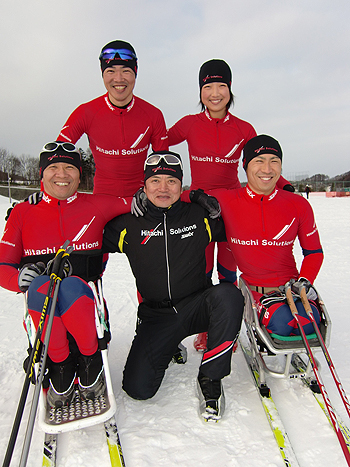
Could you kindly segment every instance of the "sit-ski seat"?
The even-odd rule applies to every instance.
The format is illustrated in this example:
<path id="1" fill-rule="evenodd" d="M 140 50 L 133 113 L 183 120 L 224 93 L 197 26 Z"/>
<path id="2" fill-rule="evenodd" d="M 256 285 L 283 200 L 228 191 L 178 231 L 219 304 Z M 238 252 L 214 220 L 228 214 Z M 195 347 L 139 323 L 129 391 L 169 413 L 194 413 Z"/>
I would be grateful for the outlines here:
<path id="1" fill-rule="evenodd" d="M 76 395 L 68 408 L 58 409 L 53 413 L 46 401 L 46 390 L 42 389 L 39 404 L 39 425 L 45 433 L 51 434 L 55 434 L 82 428 L 105 422 L 110 419 L 116 411 L 116 403 L 113 391 L 110 372 L 108 362 L 108 349 L 107 344 L 110 337 L 108 324 L 106 317 L 101 279 L 97 279 L 96 283 L 89 281 L 89 285 L 93 292 L 95 305 L 96 329 L 97 334 L 102 357 L 106 387 L 105 392 L 99 398 L 92 401 L 82 402 L 78 396 L 79 392 L 76 388 Z M 30 346 L 32 346 L 36 332 L 34 324 L 28 311 L 27 300 L 27 293 L 25 295 L 24 326 L 28 337 Z"/>
<path id="2" fill-rule="evenodd" d="M 249 342 L 251 357 L 258 366 L 261 385 L 266 385 L 265 378 L 265 373 L 277 378 L 294 378 L 298 373 L 291 364 L 294 356 L 304 354 L 308 360 L 305 348 L 301 337 L 297 336 L 286 337 L 270 334 L 264 326 L 260 324 L 257 305 L 253 297 L 251 290 L 245 281 L 240 276 L 239 285 L 245 300 L 245 304 L 243 317 Z M 325 306 L 318 293 L 317 305 L 320 311 L 321 320 L 320 329 L 323 338 L 327 347 L 329 346 L 331 327 L 331 321 Z M 321 346 L 315 334 L 307 335 L 308 342 L 314 351 Z M 269 357 L 280 356 L 285 356 L 284 369 L 280 370 Z M 304 376 L 310 377 L 312 370 L 311 363 L 307 361 Z"/>

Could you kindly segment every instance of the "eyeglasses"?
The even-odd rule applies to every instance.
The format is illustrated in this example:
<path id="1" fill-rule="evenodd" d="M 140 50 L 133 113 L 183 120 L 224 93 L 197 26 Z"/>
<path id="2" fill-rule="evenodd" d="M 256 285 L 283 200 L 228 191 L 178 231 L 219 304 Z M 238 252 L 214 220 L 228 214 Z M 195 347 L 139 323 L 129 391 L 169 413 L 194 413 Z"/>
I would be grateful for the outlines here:
<path id="1" fill-rule="evenodd" d="M 49 142 L 44 145 L 41 152 L 52 152 L 61 147 L 66 151 L 68 152 L 72 152 L 76 153 L 80 155 L 80 151 L 78 150 L 74 144 L 70 143 L 62 142 L 64 143 L 53 142 Z"/>
<path id="2" fill-rule="evenodd" d="M 182 163 L 181 161 L 177 156 L 170 154 L 153 154 L 148 157 L 145 162 L 144 166 L 144 170 L 146 170 L 146 166 L 150 166 L 157 165 L 162 159 L 166 164 L 171 165 L 180 165 L 182 171 L 183 169 Z"/>
<path id="3" fill-rule="evenodd" d="M 137 61 L 137 58 L 135 53 L 127 49 L 106 49 L 101 52 L 101 53 L 99 57 L 100 60 L 112 60 L 116 58 L 119 58 L 123 60 L 133 60 L 133 59 Z M 118 55 L 118 57 L 115 56 Z"/>

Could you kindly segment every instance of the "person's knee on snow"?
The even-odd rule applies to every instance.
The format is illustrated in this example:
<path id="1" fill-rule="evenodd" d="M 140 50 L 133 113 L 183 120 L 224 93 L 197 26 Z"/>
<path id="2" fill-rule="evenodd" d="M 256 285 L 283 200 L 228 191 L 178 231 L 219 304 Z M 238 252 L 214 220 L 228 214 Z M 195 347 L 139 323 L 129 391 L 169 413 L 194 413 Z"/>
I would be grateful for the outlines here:
<path id="1" fill-rule="evenodd" d="M 123 377 L 122 387 L 125 392 L 132 398 L 136 400 L 146 400 L 152 398 L 157 392 L 159 388 L 160 384 L 154 386 L 154 382 L 150 380 L 147 382 L 136 377 L 132 377 L 128 372 L 124 370 Z"/>

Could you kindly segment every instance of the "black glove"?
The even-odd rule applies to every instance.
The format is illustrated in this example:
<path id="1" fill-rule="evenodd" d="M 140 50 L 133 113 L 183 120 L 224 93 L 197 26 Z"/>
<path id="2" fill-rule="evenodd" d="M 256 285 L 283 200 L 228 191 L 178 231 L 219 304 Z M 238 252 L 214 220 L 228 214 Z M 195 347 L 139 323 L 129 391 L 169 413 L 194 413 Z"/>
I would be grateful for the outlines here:
<path id="1" fill-rule="evenodd" d="M 41 201 L 43 196 L 43 192 L 34 192 L 25 199 L 25 201 L 27 201 L 32 205 L 36 205 Z"/>
<path id="2" fill-rule="evenodd" d="M 296 295 L 300 296 L 302 288 L 304 287 L 308 299 L 311 300 L 315 300 L 317 299 L 317 295 L 316 291 L 312 285 L 307 279 L 303 278 L 299 278 L 296 282 L 295 279 L 291 279 L 290 281 L 292 293 L 293 291 Z"/>
<path id="3" fill-rule="evenodd" d="M 62 280 L 63 279 L 72 275 L 73 271 L 73 268 L 69 260 L 67 259 L 66 258 L 63 268 Z M 47 275 L 49 275 L 50 276 L 52 272 L 52 268 L 54 260 L 54 258 L 47 263 Z"/>
<path id="4" fill-rule="evenodd" d="M 141 187 L 134 195 L 132 200 L 131 207 L 131 213 L 137 217 L 142 217 L 147 211 L 147 197 L 145 193 Z"/>
<path id="5" fill-rule="evenodd" d="M 8 209 L 6 213 L 5 220 L 6 221 L 8 220 L 13 209 L 18 203 L 19 202 L 13 202 L 11 206 Z"/>
<path id="6" fill-rule="evenodd" d="M 19 202 L 24 202 L 28 201 L 30 205 L 36 205 L 41 201 L 43 196 L 43 192 L 34 192 L 22 201 Z M 19 203 L 17 202 L 13 202 L 10 208 L 8 208 L 5 218 L 5 221 L 7 221 L 10 216 L 11 213 L 13 208 Z"/>
<path id="7" fill-rule="evenodd" d="M 19 287 L 22 292 L 26 292 L 28 289 L 32 281 L 37 277 L 41 275 L 45 272 L 46 268 L 45 264 L 41 262 L 36 263 L 24 265 L 19 272 L 18 279 L 18 283 Z"/>
<path id="8" fill-rule="evenodd" d="M 221 208 L 219 203 L 216 198 L 205 193 L 201 188 L 197 190 L 192 190 L 189 195 L 190 201 L 198 204 L 209 212 L 209 218 L 214 219 L 220 217 L 221 212 Z"/>
<path id="9" fill-rule="evenodd" d="M 283 186 L 283 190 L 291 192 L 295 192 L 295 190 L 294 186 L 290 184 L 287 184 Z"/>

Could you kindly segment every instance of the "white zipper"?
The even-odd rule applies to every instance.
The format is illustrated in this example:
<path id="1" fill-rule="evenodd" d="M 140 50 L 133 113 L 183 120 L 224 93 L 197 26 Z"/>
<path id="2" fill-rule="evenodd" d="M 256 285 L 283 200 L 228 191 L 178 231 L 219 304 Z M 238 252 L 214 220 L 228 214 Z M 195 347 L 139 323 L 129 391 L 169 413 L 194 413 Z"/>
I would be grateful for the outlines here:
<path id="1" fill-rule="evenodd" d="M 165 241 L 166 258 L 167 272 L 167 279 L 168 289 L 169 299 L 172 300 L 171 288 L 170 283 L 170 269 L 169 265 L 168 246 L 168 241 L 167 228 L 166 213 L 163 214 L 164 219 L 164 223 Z M 178 313 L 175 307 L 173 306 L 175 313 Z"/>

